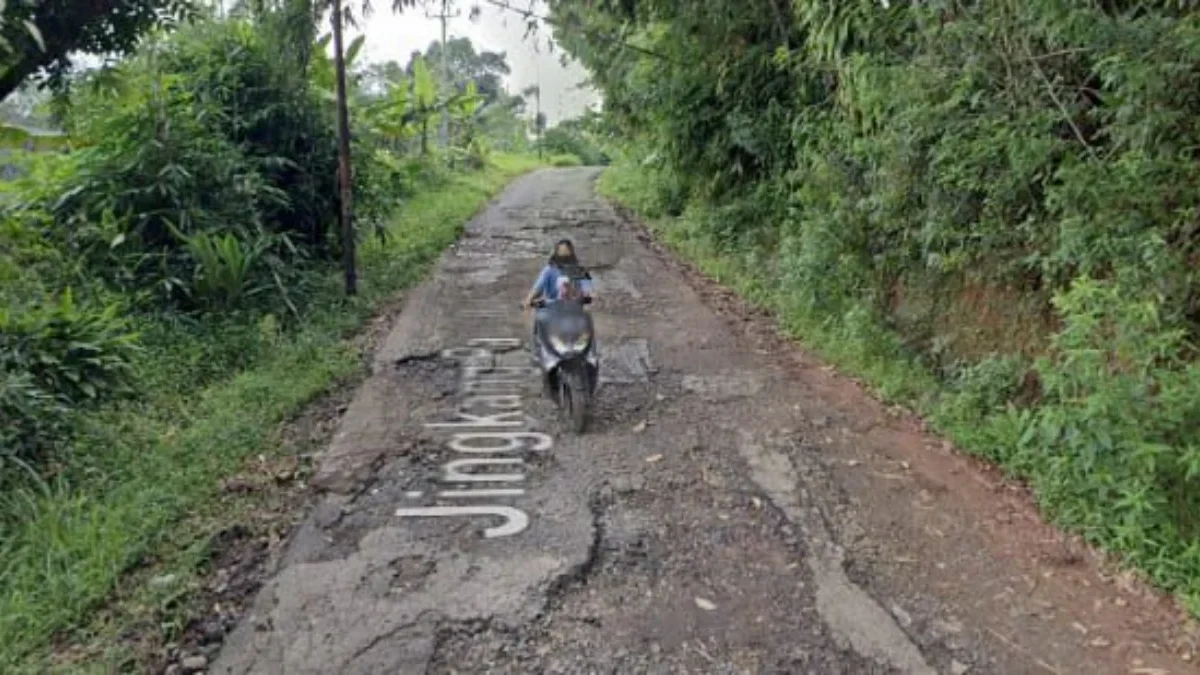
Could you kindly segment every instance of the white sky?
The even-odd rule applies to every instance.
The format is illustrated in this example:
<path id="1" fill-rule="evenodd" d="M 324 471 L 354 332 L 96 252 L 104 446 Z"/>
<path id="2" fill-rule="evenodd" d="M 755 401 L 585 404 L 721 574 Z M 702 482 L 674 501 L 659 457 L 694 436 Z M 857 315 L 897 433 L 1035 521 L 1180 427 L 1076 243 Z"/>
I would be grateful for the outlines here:
<path id="1" fill-rule="evenodd" d="M 525 38 L 526 20 L 522 15 L 493 6 L 482 0 L 449 0 L 452 6 L 457 4 L 461 15 L 448 21 L 447 37 L 469 37 L 478 51 L 505 52 L 512 72 L 507 80 L 510 92 L 516 93 L 533 84 L 540 84 L 542 109 L 551 125 L 582 113 L 587 107 L 598 105 L 601 97 L 593 90 L 579 87 L 588 75 L 580 65 L 571 62 L 565 68 L 560 61 L 561 52 L 547 50 L 547 41 L 551 38 L 550 26 L 542 25 L 538 33 Z M 362 30 L 348 28 L 346 43 L 365 32 L 366 41 L 361 59 L 367 61 L 396 61 L 404 65 L 414 50 L 424 51 L 433 40 L 440 40 L 440 21 L 426 17 L 426 10 L 420 7 L 398 14 L 390 12 L 391 0 L 374 0 L 375 13 L 361 25 Z M 83 55 L 76 61 L 80 67 L 99 66 L 99 58 Z M 476 22 L 469 19 L 470 10 L 477 2 L 482 12 Z M 507 0 L 513 7 L 529 7 L 529 0 Z M 440 0 L 430 0 L 430 11 L 440 10 Z M 326 19 L 318 29 L 322 34 L 330 29 Z M 533 100 L 526 108 L 533 114 Z M 535 7 L 536 11 L 544 14 L 544 7 Z M 231 0 L 217 0 L 227 4 Z"/>
<path id="2" fill-rule="evenodd" d="M 582 67 L 573 62 L 564 68 L 559 61 L 560 51 L 550 53 L 545 46 L 551 31 L 544 24 L 537 34 L 525 38 L 526 23 L 523 16 L 488 4 L 479 0 L 457 0 L 460 16 L 447 22 L 448 37 L 469 37 L 478 51 L 505 52 L 512 72 L 508 79 L 509 91 L 515 93 L 533 84 L 541 84 L 541 104 L 550 124 L 576 116 L 600 100 L 593 90 L 579 88 L 588 75 Z M 424 51 L 433 40 L 440 40 L 440 20 L 426 18 L 426 10 L 419 7 L 397 15 L 389 11 L 390 0 L 375 0 L 376 11 L 362 26 L 366 39 L 362 58 L 371 61 L 395 60 L 404 66 L 413 50 Z M 468 19 L 473 2 L 479 2 L 482 11 L 476 22 Z M 513 6 L 528 7 L 528 0 L 509 0 Z M 351 28 L 347 33 L 347 42 L 361 33 Z M 441 2 L 431 2 L 430 11 L 439 11 Z"/>

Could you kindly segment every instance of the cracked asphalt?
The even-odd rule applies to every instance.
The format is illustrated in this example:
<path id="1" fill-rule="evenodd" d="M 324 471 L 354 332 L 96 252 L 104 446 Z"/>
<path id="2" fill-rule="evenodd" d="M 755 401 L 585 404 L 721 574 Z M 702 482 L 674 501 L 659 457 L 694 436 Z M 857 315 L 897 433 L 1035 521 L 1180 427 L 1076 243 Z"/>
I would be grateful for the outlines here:
<path id="1" fill-rule="evenodd" d="M 1156 599 L 1104 586 L 1101 568 L 1083 564 L 1051 574 L 1026 548 L 1014 552 L 1011 526 L 990 526 L 994 513 L 1019 508 L 966 479 L 976 471 L 932 439 L 890 430 L 884 413 L 832 386 L 788 346 L 756 337 L 678 264 L 593 193 L 596 169 L 545 170 L 519 179 L 478 217 L 425 283 L 412 292 L 312 481 L 327 494 L 292 536 L 277 568 L 209 670 L 214 673 L 322 674 L 495 673 L 1192 673 L 1171 655 Z M 516 309 L 554 240 L 571 236 L 597 282 L 596 322 L 603 377 L 593 429 L 580 437 L 560 429 L 527 358 L 528 315 Z M 901 449 L 927 447 L 931 463 Z"/>

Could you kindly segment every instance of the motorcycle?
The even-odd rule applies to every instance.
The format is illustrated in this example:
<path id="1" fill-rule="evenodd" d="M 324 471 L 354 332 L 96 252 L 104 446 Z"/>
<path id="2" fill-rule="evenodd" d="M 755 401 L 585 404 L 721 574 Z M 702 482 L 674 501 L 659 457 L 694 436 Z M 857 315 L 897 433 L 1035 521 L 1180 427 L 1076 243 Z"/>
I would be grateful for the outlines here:
<path id="1" fill-rule="evenodd" d="M 534 361 L 542 371 L 544 391 L 555 403 L 575 433 L 584 433 L 590 418 L 599 377 L 599 358 L 594 346 L 594 326 L 592 318 L 584 307 L 592 302 L 588 296 L 575 299 L 563 299 L 549 305 L 547 316 L 534 326 Z M 536 300 L 532 305 L 539 309 L 548 308 L 544 300 Z"/>

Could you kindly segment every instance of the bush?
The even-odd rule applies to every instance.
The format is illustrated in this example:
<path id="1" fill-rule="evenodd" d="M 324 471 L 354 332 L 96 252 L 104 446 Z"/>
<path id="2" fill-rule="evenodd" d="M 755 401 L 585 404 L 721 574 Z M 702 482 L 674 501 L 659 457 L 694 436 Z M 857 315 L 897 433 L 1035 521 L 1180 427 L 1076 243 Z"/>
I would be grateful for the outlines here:
<path id="1" fill-rule="evenodd" d="M 134 320 L 166 343 L 179 342 L 181 333 L 156 329 L 159 324 L 184 325 L 178 310 L 207 312 L 268 311 L 299 315 L 289 294 L 314 282 L 304 277 L 313 260 L 339 252 L 327 242 L 329 229 L 336 224 L 335 147 L 331 117 L 306 81 L 246 19 L 199 23 L 151 43 L 134 58 L 77 86 L 69 123 L 78 149 L 71 153 L 20 158 L 27 175 L 4 187 L 0 215 L 0 410 L 4 418 L 3 455 L 37 466 L 71 440 L 76 416 L 125 392 L 136 364 Z M 238 354 L 208 354 L 190 373 L 193 387 L 247 359 L 249 352 L 225 338 L 238 330 L 227 321 L 217 321 L 226 334 L 196 329 L 203 321 L 183 329 L 206 336 Z M 395 204 L 384 200 L 380 212 Z"/>
<path id="2" fill-rule="evenodd" d="M 26 461 L 41 460 L 54 443 L 60 441 L 69 426 L 64 418 L 68 411 L 90 408 L 129 391 L 136 337 L 115 303 L 98 310 L 79 306 L 68 289 L 56 302 L 0 310 L 0 412 L 7 428 L 0 444 L 4 454 Z"/>
<path id="3" fill-rule="evenodd" d="M 609 158 L 589 136 L 586 132 L 568 123 L 545 130 L 540 142 L 542 149 L 556 158 L 570 156 L 575 157 L 575 163 L 561 165 L 566 166 L 584 165 L 597 166 L 609 164 Z"/>
<path id="4" fill-rule="evenodd" d="M 583 163 L 577 155 L 561 154 L 559 155 L 555 155 L 549 158 L 549 161 L 552 166 L 559 167 L 570 167 L 581 166 Z"/>
<path id="5" fill-rule="evenodd" d="M 330 125 L 315 97 L 247 21 L 203 23 L 168 38 L 123 67 L 117 90 L 98 88 L 76 104 L 75 134 L 93 143 L 78 158 L 78 171 L 60 186 L 66 196 L 54 203 L 52 233 L 70 233 L 70 242 L 107 281 L 128 294 L 152 288 L 157 300 L 186 308 L 249 298 L 244 288 L 228 286 L 232 277 L 241 277 L 240 287 L 271 279 L 262 263 L 269 251 L 282 259 L 297 260 L 297 245 L 307 246 L 307 255 L 333 255 L 337 249 L 328 245 L 327 229 L 335 220 L 335 146 Z M 213 283 L 227 284 L 216 291 Z"/>

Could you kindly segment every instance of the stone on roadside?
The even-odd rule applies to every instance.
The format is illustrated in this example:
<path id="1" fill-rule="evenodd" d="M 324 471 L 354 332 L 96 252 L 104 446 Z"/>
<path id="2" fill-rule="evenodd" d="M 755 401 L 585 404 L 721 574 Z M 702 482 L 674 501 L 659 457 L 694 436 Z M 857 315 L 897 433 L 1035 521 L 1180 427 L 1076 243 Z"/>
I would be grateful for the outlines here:
<path id="1" fill-rule="evenodd" d="M 156 588 L 164 588 L 173 585 L 177 579 L 177 575 L 173 574 L 166 574 L 154 577 L 150 581 L 150 586 Z"/>
<path id="2" fill-rule="evenodd" d="M 184 672 L 189 673 L 193 673 L 202 671 L 208 666 L 208 658 L 202 655 L 192 655 L 184 658 L 180 664 Z"/>
<path id="3" fill-rule="evenodd" d="M 890 611 L 902 628 L 907 628 L 913 624 L 913 620 L 910 614 L 898 605 L 893 604 Z"/>

